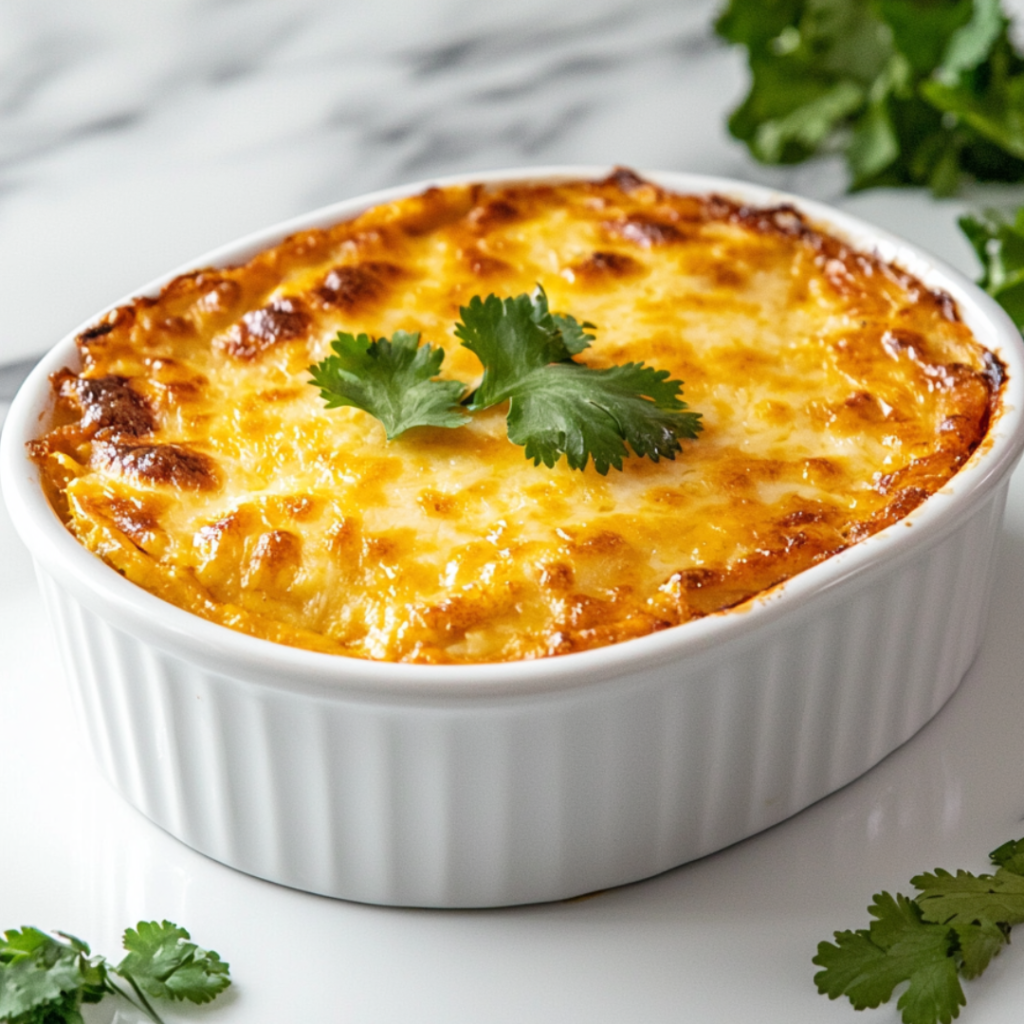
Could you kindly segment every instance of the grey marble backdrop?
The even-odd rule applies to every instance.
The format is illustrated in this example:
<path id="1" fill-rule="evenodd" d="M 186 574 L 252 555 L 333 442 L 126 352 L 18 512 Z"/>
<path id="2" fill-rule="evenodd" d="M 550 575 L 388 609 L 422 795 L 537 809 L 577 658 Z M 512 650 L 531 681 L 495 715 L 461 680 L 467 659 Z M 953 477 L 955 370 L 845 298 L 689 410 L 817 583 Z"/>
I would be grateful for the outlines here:
<path id="1" fill-rule="evenodd" d="M 621 163 L 641 168 L 688 170 L 758 180 L 819 198 L 839 200 L 844 177 L 834 161 L 786 170 L 759 168 L 725 132 L 724 117 L 746 87 L 743 54 L 719 43 L 711 32 L 716 0 L 223 0 L 0 0 L 0 364 L 35 355 L 121 294 L 223 242 L 307 209 L 376 188 L 453 172 L 556 163 Z M 966 264 L 970 257 L 955 237 L 951 216 L 937 221 L 929 200 L 904 195 L 846 201 Z"/>

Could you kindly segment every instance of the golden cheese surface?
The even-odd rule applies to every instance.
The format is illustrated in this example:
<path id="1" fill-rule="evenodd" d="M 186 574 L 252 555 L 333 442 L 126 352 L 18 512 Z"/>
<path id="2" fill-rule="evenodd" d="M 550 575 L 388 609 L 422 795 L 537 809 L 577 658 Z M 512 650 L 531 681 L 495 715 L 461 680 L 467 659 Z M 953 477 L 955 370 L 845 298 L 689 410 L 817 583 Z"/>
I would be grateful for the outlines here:
<path id="1" fill-rule="evenodd" d="M 303 231 L 241 266 L 195 272 L 172 281 L 160 295 L 120 308 L 78 337 L 83 368 L 54 375 L 57 410 L 53 428 L 31 446 L 59 512 L 80 541 L 135 583 L 196 614 L 260 638 L 359 658 L 434 663 L 502 661 L 546 656 L 607 645 L 732 607 L 905 516 L 953 475 L 982 440 L 999 397 L 1000 363 L 974 340 L 948 296 L 929 291 L 909 275 L 814 228 L 791 208 L 752 210 L 716 196 L 676 196 L 621 170 L 601 182 L 435 190 L 377 208 L 330 229 Z M 577 360 L 595 368 L 641 360 L 685 381 L 685 401 L 703 416 L 704 431 L 673 461 L 628 458 L 621 472 L 535 467 L 506 436 L 505 406 L 478 413 L 459 429 L 417 427 L 389 442 L 379 421 L 356 408 L 327 409 L 308 375 L 339 330 L 381 337 L 404 329 L 447 351 L 441 376 L 476 384 L 481 365 L 452 333 L 461 307 L 476 295 L 516 296 L 541 284 L 553 309 L 597 324 L 596 340 Z"/>

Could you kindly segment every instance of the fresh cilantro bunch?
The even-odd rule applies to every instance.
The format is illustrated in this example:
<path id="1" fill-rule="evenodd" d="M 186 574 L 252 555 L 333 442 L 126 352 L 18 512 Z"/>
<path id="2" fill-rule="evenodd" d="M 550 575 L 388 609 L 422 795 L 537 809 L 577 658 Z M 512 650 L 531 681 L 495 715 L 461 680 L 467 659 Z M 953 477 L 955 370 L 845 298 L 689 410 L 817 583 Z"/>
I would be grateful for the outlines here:
<path id="1" fill-rule="evenodd" d="M 982 266 L 982 275 L 977 282 L 1005 308 L 1020 330 L 1024 331 L 1024 207 L 1020 207 L 1011 221 L 995 211 L 978 216 L 964 216 L 959 219 L 959 225 L 973 246 Z"/>
<path id="2" fill-rule="evenodd" d="M 123 944 L 128 954 L 114 967 L 103 956 L 92 956 L 88 945 L 76 937 L 58 931 L 59 939 L 32 926 L 5 932 L 0 940 L 0 1024 L 83 1024 L 80 1005 L 98 1002 L 108 995 L 120 995 L 160 1024 L 162 1019 L 153 1008 L 148 997 L 207 1003 L 230 985 L 229 967 L 215 952 L 205 951 L 190 941 L 189 932 L 170 922 L 141 922 L 125 931 Z M 134 994 L 134 999 L 115 979 L 125 983 Z"/>
<path id="3" fill-rule="evenodd" d="M 885 892 L 876 895 L 868 910 L 873 920 L 867 929 L 835 932 L 835 943 L 821 942 L 813 962 L 823 969 L 814 976 L 819 991 L 833 999 L 846 995 L 856 1009 L 875 1008 L 890 999 L 897 985 L 908 983 L 897 1003 L 904 1024 L 950 1024 L 966 1003 L 960 979 L 978 977 L 1009 940 L 1011 926 L 1024 922 L 1024 839 L 1005 843 L 989 855 L 996 873 L 977 875 L 958 870 L 954 875 L 940 869 L 914 877 L 911 882 L 920 892 L 914 899 Z"/>
<path id="4" fill-rule="evenodd" d="M 820 152 L 844 153 L 853 190 L 890 185 L 928 185 L 937 196 L 954 193 L 965 176 L 984 181 L 1024 180 L 1024 60 L 1011 41 L 1000 0 L 730 0 L 715 26 L 724 39 L 747 47 L 752 80 L 749 94 L 729 118 L 730 132 L 748 145 L 755 158 L 767 164 L 799 163 Z"/>
<path id="5" fill-rule="evenodd" d="M 475 297 L 462 309 L 454 334 L 477 356 L 485 369 L 479 386 L 464 399 L 465 386 L 459 382 L 434 379 L 443 361 L 443 350 L 419 345 L 419 335 L 396 331 L 391 340 L 340 333 L 332 344 L 334 354 L 309 369 L 328 407 L 355 406 L 382 420 L 389 440 L 415 425 L 458 427 L 467 421 L 460 408 L 475 412 L 509 401 L 508 436 L 537 465 L 553 466 L 564 455 L 570 468 L 583 470 L 591 459 L 602 476 L 632 453 L 656 461 L 673 458 L 681 449 L 680 438 L 695 438 L 701 428 L 700 414 L 689 412 L 679 397 L 682 385 L 666 372 L 636 362 L 597 370 L 576 362 L 574 357 L 590 346 L 594 325 L 550 311 L 546 294 L 541 289 L 511 298 Z"/>

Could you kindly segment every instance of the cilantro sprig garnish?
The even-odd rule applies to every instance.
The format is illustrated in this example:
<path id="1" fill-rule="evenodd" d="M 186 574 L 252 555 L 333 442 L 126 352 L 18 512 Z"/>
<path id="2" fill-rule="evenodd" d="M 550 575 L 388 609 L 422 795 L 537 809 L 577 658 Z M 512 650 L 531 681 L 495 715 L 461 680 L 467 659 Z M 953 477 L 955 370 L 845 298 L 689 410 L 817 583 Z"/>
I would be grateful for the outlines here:
<path id="1" fill-rule="evenodd" d="M 701 429 L 700 414 L 689 411 L 680 398 L 682 382 L 670 379 L 670 373 L 635 362 L 597 370 L 574 359 L 592 343 L 594 325 L 551 310 L 542 287 L 534 293 L 507 298 L 475 297 L 463 308 L 454 333 L 481 362 L 484 374 L 477 388 L 463 398 L 467 386 L 457 381 L 437 379 L 444 351 L 419 344 L 419 335 L 399 331 L 389 340 L 339 333 L 332 345 L 335 354 L 309 369 L 329 408 L 354 405 L 381 420 L 389 440 L 415 425 L 458 427 L 466 421 L 459 408 L 475 413 L 508 401 L 507 429 L 510 441 L 525 448 L 526 457 L 552 468 L 563 455 L 571 469 L 584 470 L 590 460 L 602 476 L 613 466 L 619 470 L 630 453 L 656 461 L 676 458 L 683 438 L 695 438 Z"/>
<path id="2" fill-rule="evenodd" d="M 442 349 L 419 344 L 420 334 L 396 330 L 391 339 L 371 339 L 368 335 L 339 332 L 331 346 L 334 354 L 309 368 L 328 408 L 351 406 L 369 412 L 382 422 L 389 440 L 416 426 L 458 427 L 465 422 L 465 417 L 455 410 L 465 388 L 460 382 L 434 380 L 445 354 Z"/>
<path id="3" fill-rule="evenodd" d="M 215 952 L 203 950 L 190 940 L 189 932 L 170 922 L 141 922 L 125 931 L 123 942 L 127 955 L 114 967 L 102 956 L 92 956 L 89 945 L 74 936 L 61 932 L 50 934 L 33 927 L 6 931 L 0 939 L 0 1024 L 83 1024 L 81 1005 L 98 1002 L 108 995 L 120 996 L 159 1024 L 163 1024 L 149 997 L 191 1001 L 198 1004 L 209 1002 L 230 985 L 229 966 Z"/>
<path id="4" fill-rule="evenodd" d="M 904 1024 L 950 1024 L 967 1002 L 959 978 L 977 978 L 1010 939 L 1011 926 L 1024 923 L 1024 839 L 1007 842 L 989 855 L 997 870 L 992 874 L 975 875 L 961 870 L 954 875 L 940 869 L 914 877 L 911 882 L 919 892 L 915 898 L 883 892 L 874 896 L 868 911 L 873 919 L 867 929 L 834 932 L 835 942 L 821 942 L 813 962 L 822 968 L 814 977 L 819 991 L 833 999 L 846 995 L 856 1009 L 875 1008 L 890 999 L 898 985 L 907 984 L 897 1002 Z"/>
<path id="5" fill-rule="evenodd" d="M 797 163 L 819 153 L 843 152 L 850 172 L 852 189 L 909 184 L 927 185 L 938 195 L 953 193 L 965 178 L 987 181 L 1024 181 L 1024 59 L 1014 44 L 999 0 L 730 0 L 715 26 L 722 38 L 747 48 L 752 81 L 748 95 L 730 117 L 729 129 L 764 164 Z"/>

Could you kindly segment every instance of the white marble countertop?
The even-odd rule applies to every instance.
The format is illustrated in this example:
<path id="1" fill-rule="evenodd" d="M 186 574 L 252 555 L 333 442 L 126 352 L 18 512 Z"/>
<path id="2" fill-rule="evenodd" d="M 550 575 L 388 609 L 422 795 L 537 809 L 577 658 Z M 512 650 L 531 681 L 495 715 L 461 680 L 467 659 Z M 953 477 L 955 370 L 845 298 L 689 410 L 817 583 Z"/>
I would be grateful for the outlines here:
<path id="1" fill-rule="evenodd" d="M 129 290 L 223 242 L 305 210 L 371 189 L 453 172 L 556 163 L 611 163 L 743 177 L 837 203 L 910 238 L 973 275 L 973 259 L 953 220 L 966 204 L 1016 199 L 1017 192 L 999 189 L 940 203 L 919 192 L 879 192 L 844 198 L 841 167 L 829 162 L 785 170 L 760 168 L 725 134 L 724 116 L 746 87 L 743 56 L 714 41 L 711 0 L 520 0 L 498 5 L 468 0 L 0 0 L 0 365 L 31 358 Z M 114 956 L 120 928 L 141 918 L 175 918 L 232 962 L 237 987 L 220 1005 L 169 1010 L 167 1019 L 256 1024 L 316 1020 L 385 1024 L 604 1024 L 896 1022 L 895 1008 L 864 1015 L 815 994 L 809 957 L 834 928 L 864 927 L 869 896 L 935 864 L 983 869 L 987 850 L 1024 832 L 1024 713 L 1021 581 L 1024 576 L 1024 484 L 1013 490 L 994 613 L 983 653 L 953 700 L 924 731 L 861 780 L 779 827 L 697 864 L 582 902 L 474 913 L 388 910 L 306 896 L 243 876 L 193 853 L 148 823 L 105 788 L 82 755 L 27 556 L 0 512 L 0 654 L 0 928 L 28 923 L 71 930 Z M 993 965 L 990 979 L 968 986 L 967 1024 L 1008 1024 L 1024 1015 L 1024 961 L 1015 945 Z M 90 1010 L 89 1024 L 111 1021 L 111 1010 Z"/>

